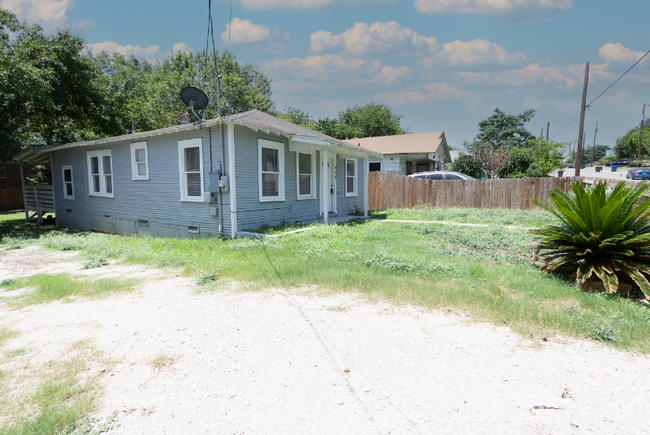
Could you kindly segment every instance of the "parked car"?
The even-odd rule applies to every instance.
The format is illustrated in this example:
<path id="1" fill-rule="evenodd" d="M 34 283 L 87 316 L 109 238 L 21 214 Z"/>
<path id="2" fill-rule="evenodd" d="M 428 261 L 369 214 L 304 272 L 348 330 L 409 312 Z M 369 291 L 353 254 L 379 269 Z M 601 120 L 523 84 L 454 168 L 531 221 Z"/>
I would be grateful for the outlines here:
<path id="1" fill-rule="evenodd" d="M 434 171 L 432 172 L 422 172 L 409 175 L 410 177 L 419 178 L 423 178 L 431 180 L 474 180 L 475 178 L 459 172 L 451 171 Z"/>
<path id="2" fill-rule="evenodd" d="M 640 168 L 633 168 L 629 170 L 626 176 L 626 178 L 635 180 L 638 179 L 650 179 L 650 168 L 647 168 L 644 167 Z"/>
<path id="3" fill-rule="evenodd" d="M 583 160 L 581 167 L 583 170 L 586 166 L 588 164 L 584 161 Z M 569 165 L 569 168 L 575 168 L 576 164 L 576 162 L 574 162 Z"/>
<path id="4" fill-rule="evenodd" d="M 620 166 L 626 166 L 630 165 L 631 161 L 631 159 L 621 159 L 616 162 L 615 161 L 615 165 Z"/>

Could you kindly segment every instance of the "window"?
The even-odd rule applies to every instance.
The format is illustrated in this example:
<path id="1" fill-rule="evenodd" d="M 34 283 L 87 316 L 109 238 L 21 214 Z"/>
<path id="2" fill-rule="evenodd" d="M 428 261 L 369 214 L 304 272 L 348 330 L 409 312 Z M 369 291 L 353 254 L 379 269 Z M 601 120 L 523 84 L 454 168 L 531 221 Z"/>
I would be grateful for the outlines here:
<path id="1" fill-rule="evenodd" d="M 0 179 L 6 179 L 6 171 L 4 170 L 0 170 Z"/>
<path id="2" fill-rule="evenodd" d="M 369 172 L 380 172 L 381 170 L 381 162 L 373 162 L 369 163 Z"/>
<path id="3" fill-rule="evenodd" d="M 72 167 L 71 165 L 62 165 L 63 183 L 63 195 L 64 199 L 74 200 L 73 180 Z"/>
<path id="4" fill-rule="evenodd" d="M 298 191 L 297 199 L 316 199 L 315 186 L 315 157 L 313 153 L 305 153 L 297 152 L 297 193 Z"/>
<path id="5" fill-rule="evenodd" d="M 345 159 L 346 169 L 346 197 L 353 196 L 357 196 L 357 185 L 356 181 L 357 165 L 357 160 L 351 159 Z"/>
<path id="6" fill-rule="evenodd" d="M 179 141 L 179 156 L 181 201 L 198 201 L 203 202 L 204 189 L 203 182 L 202 142 L 200 138 L 182 141 Z"/>
<path id="7" fill-rule="evenodd" d="M 145 140 L 144 142 L 132 143 L 130 144 L 131 150 L 132 172 L 132 180 L 149 180 L 148 163 L 148 154 L 147 143 Z"/>
<path id="8" fill-rule="evenodd" d="M 95 196 L 114 197 L 113 188 L 112 159 L 110 150 L 104 150 L 102 151 L 91 151 L 87 152 L 88 165 L 89 169 L 89 194 Z"/>
<path id="9" fill-rule="evenodd" d="M 463 179 L 459 176 L 454 174 L 446 174 L 445 178 L 447 179 L 445 180 L 461 180 Z"/>
<path id="10" fill-rule="evenodd" d="M 259 201 L 285 201 L 284 182 L 284 144 L 259 139 L 258 144 L 259 178 Z"/>
<path id="11" fill-rule="evenodd" d="M 443 174 L 439 173 L 437 174 L 431 174 L 427 176 L 428 179 L 433 180 L 443 180 Z"/>

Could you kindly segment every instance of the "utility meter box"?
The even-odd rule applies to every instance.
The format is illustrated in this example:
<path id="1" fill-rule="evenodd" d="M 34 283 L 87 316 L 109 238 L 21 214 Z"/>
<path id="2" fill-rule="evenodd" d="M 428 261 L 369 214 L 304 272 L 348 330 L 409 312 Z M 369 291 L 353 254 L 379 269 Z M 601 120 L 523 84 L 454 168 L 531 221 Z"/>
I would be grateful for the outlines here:
<path id="1" fill-rule="evenodd" d="M 220 180 L 220 173 L 216 172 L 210 172 L 209 175 L 209 192 L 211 193 L 215 193 L 220 192 L 219 182 Z"/>
<path id="2" fill-rule="evenodd" d="M 229 176 L 221 176 L 220 180 L 219 181 L 219 186 L 222 187 L 222 191 L 224 192 L 228 192 L 230 187 L 229 178 Z"/>

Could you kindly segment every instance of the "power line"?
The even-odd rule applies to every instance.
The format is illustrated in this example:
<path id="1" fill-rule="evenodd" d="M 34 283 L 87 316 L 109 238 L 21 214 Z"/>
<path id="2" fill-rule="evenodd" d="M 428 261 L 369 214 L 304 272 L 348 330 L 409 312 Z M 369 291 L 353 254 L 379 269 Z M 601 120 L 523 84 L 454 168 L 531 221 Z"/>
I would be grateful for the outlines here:
<path id="1" fill-rule="evenodd" d="M 587 107 L 589 107 L 599 98 L 611 88 L 620 80 L 631 70 L 639 63 L 649 54 L 650 54 L 650 50 L 649 50 L 639 59 L 626 71 L 615 81 L 607 88 L 587 105 Z"/>
<path id="2" fill-rule="evenodd" d="M 579 118 L 580 114 L 578 114 L 567 126 L 558 133 L 554 135 L 554 136 L 550 138 L 553 139 L 558 136 L 568 128 L 575 122 L 575 120 Z"/>

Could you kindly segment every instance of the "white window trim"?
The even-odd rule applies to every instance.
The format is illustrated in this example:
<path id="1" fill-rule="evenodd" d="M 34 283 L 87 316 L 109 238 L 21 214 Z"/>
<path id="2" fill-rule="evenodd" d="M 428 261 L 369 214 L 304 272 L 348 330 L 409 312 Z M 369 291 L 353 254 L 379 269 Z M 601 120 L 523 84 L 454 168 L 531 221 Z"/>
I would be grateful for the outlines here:
<path id="1" fill-rule="evenodd" d="M 131 151 L 132 173 L 132 180 L 149 180 L 148 150 L 148 145 L 146 140 L 141 142 L 133 143 L 130 144 Z M 139 176 L 137 168 L 138 162 L 136 162 L 136 150 L 144 148 L 145 154 L 145 158 L 146 176 Z"/>
<path id="2" fill-rule="evenodd" d="M 345 197 L 357 197 L 358 195 L 357 191 L 358 177 L 358 161 L 355 159 L 345 159 Z M 347 165 L 349 161 L 354 162 L 354 177 L 349 177 L 347 173 Z M 354 178 L 354 184 L 353 182 L 354 191 L 350 193 L 347 190 L 347 182 L 348 178 Z"/>
<path id="3" fill-rule="evenodd" d="M 259 202 L 272 202 L 285 201 L 285 188 L 284 181 L 285 177 L 284 158 L 284 145 L 283 143 L 267 141 L 268 140 L 258 139 L 258 176 L 259 198 Z M 263 196 L 262 183 L 262 148 L 269 148 L 278 150 L 279 166 L 278 189 L 278 196 L 273 197 Z"/>
<path id="4" fill-rule="evenodd" d="M 204 202 L 205 190 L 203 159 L 202 138 L 195 138 L 178 142 L 179 152 L 179 161 L 180 201 L 185 202 Z M 200 163 L 201 197 L 189 197 L 184 193 L 187 191 L 187 187 L 184 166 L 184 148 L 198 147 L 199 147 Z"/>
<path id="5" fill-rule="evenodd" d="M 111 150 L 101 150 L 99 151 L 87 151 L 88 178 L 89 186 L 89 196 L 94 196 L 114 198 L 114 181 L 115 173 L 112 158 Z M 99 160 L 100 192 L 98 193 L 93 191 L 93 178 L 91 160 L 92 157 L 97 157 Z M 111 193 L 107 193 L 103 163 L 103 157 L 107 156 L 111 158 Z"/>
<path id="6" fill-rule="evenodd" d="M 304 200 L 317 199 L 316 186 L 316 156 L 314 151 L 308 151 L 302 152 L 298 151 L 300 152 L 296 152 L 296 186 L 297 200 Z M 299 155 L 302 154 L 311 155 L 311 194 L 307 195 L 300 195 L 300 183 L 299 160 Z"/>
<path id="7" fill-rule="evenodd" d="M 63 191 L 63 198 L 69 200 L 74 200 L 74 193 L 75 189 L 74 184 L 74 177 L 72 167 L 72 165 L 62 165 L 62 169 Z M 72 195 L 67 195 L 66 183 L 65 178 L 65 172 L 66 170 L 70 170 L 71 177 L 71 181 L 70 182 L 72 185 Z"/>

